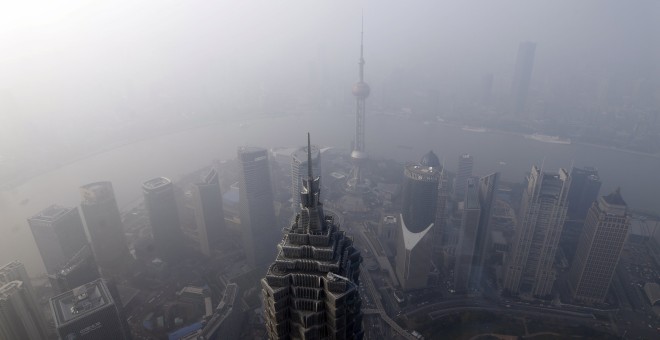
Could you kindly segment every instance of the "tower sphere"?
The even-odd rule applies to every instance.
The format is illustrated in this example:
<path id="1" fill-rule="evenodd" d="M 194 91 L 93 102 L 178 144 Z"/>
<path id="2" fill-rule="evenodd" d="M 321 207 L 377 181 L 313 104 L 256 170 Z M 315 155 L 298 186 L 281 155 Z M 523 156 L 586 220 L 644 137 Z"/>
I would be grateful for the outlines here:
<path id="1" fill-rule="evenodd" d="M 364 82 L 360 81 L 353 86 L 352 92 L 355 97 L 364 99 L 368 97 L 370 93 L 370 88 L 368 84 Z"/>

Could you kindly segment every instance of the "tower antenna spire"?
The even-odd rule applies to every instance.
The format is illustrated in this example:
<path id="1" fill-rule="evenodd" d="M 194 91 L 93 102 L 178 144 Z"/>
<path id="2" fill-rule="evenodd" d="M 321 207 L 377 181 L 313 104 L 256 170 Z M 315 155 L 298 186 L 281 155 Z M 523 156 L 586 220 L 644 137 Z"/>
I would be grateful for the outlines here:
<path id="1" fill-rule="evenodd" d="M 312 167 L 311 140 L 310 134 L 309 132 L 307 133 L 308 137 L 308 145 L 307 149 L 308 153 L 307 157 L 308 159 L 308 176 L 310 180 L 310 183 L 312 183 L 314 179 L 313 176 Z"/>
<path id="2" fill-rule="evenodd" d="M 362 13 L 361 28 L 361 42 L 360 47 L 359 74 L 359 78 L 360 82 L 364 82 L 364 66 L 365 62 L 363 56 L 363 40 L 364 34 L 364 18 Z"/>

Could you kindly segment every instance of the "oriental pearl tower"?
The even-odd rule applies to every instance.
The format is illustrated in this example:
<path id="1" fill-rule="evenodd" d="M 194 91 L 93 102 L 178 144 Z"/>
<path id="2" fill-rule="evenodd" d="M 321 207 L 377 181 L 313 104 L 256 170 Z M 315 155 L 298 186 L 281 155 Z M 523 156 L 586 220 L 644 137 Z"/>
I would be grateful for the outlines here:
<path id="1" fill-rule="evenodd" d="M 362 23 L 359 66 L 359 81 L 352 87 L 352 92 L 356 99 L 356 128 L 355 141 L 351 157 L 353 165 L 348 183 L 348 189 L 355 192 L 364 190 L 366 188 L 362 174 L 361 168 L 364 164 L 367 158 L 365 150 L 365 102 L 370 93 L 370 88 L 364 80 L 364 67 L 365 61 L 363 57 L 363 20 Z"/>

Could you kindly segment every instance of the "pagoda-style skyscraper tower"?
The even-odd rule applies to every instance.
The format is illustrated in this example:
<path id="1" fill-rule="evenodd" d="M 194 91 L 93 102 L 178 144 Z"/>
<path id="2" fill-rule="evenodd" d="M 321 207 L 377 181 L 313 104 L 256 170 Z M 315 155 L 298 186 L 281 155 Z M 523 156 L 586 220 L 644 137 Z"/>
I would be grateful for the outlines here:
<path id="1" fill-rule="evenodd" d="M 365 61 L 363 57 L 363 26 L 362 24 L 359 66 L 359 80 L 353 87 L 352 92 L 356 99 L 356 134 L 353 149 L 351 156 L 353 163 L 353 167 L 348 184 L 350 190 L 357 191 L 363 182 L 361 168 L 367 157 L 365 150 L 365 102 L 370 93 L 370 87 L 364 80 L 364 67 Z"/>
<path id="2" fill-rule="evenodd" d="M 290 227 L 284 230 L 284 236 L 278 247 L 278 251 L 275 261 L 269 268 L 265 278 L 261 280 L 265 311 L 266 326 L 270 339 L 362 339 L 364 333 L 362 325 L 361 300 L 358 288 L 361 258 L 359 251 L 353 245 L 353 240 L 341 231 L 333 216 L 325 215 L 320 200 L 319 177 L 313 177 L 312 168 L 311 153 L 308 153 L 308 178 L 304 180 L 301 195 L 301 210 L 296 216 Z M 308 151 L 311 145 L 308 134 Z"/>

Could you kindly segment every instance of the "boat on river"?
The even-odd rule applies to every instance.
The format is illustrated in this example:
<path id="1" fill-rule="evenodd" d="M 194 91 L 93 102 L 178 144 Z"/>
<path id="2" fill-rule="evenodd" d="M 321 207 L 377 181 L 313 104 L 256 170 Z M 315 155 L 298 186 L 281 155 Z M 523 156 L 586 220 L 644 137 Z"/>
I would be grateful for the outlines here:
<path id="1" fill-rule="evenodd" d="M 571 144 L 571 139 L 569 138 L 563 138 L 559 136 L 556 136 L 546 135 L 538 133 L 536 133 L 529 135 L 525 135 L 525 138 L 536 140 L 541 142 L 559 144 Z"/>

